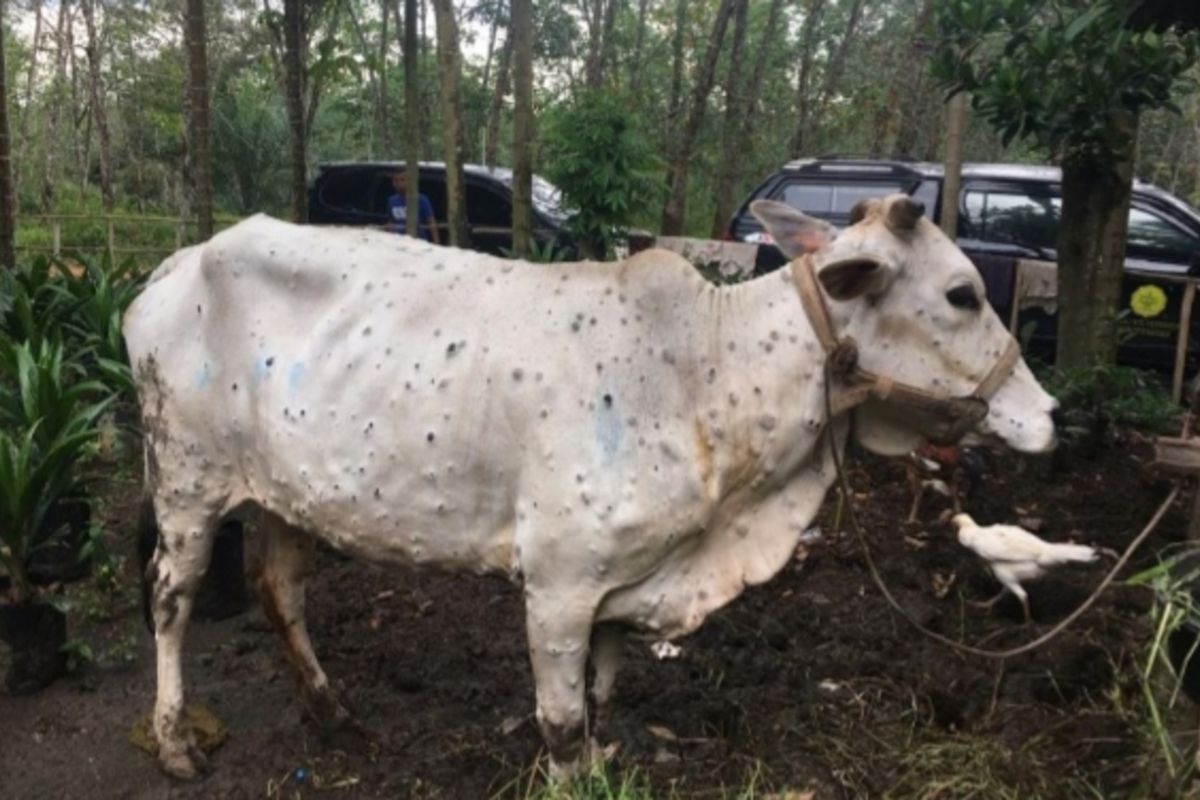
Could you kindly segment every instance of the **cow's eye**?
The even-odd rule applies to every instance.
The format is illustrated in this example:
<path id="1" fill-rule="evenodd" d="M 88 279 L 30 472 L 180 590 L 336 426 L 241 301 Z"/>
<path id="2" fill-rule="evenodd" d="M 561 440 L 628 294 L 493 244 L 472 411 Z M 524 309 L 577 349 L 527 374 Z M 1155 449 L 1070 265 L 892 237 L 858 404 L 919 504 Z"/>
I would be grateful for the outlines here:
<path id="1" fill-rule="evenodd" d="M 957 308 L 974 310 L 978 310 L 981 306 L 980 300 L 973 287 L 966 285 L 953 288 L 946 293 L 946 297 L 949 303 Z"/>

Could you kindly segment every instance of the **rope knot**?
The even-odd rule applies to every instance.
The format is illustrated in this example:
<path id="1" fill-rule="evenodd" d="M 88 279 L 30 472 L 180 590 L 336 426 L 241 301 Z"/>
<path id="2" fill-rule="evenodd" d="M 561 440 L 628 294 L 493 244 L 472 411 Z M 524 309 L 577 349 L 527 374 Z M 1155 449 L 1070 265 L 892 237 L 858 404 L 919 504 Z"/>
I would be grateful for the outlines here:
<path id="1" fill-rule="evenodd" d="M 856 342 L 851 336 L 845 336 L 839 340 L 833 350 L 829 353 L 828 360 L 829 369 L 832 374 L 842 379 L 848 379 L 858 367 L 858 351 Z"/>

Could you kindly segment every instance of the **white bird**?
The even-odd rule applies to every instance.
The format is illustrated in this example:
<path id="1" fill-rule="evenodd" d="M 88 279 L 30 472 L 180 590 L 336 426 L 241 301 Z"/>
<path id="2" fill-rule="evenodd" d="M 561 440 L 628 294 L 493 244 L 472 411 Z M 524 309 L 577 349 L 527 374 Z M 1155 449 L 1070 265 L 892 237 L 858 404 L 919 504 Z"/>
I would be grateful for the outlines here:
<path id="1" fill-rule="evenodd" d="M 1027 595 L 1020 582 L 1038 577 L 1049 567 L 1068 562 L 1092 562 L 1099 556 L 1094 548 L 1084 545 L 1047 542 L 1019 526 L 999 524 L 980 527 L 968 514 L 960 513 L 951 518 L 958 531 L 958 539 L 962 545 L 972 550 L 987 562 L 994 576 L 1005 588 L 995 597 L 980 606 L 990 607 L 1002 597 L 1005 590 L 1010 591 L 1021 601 L 1027 623 L 1031 619 Z"/>

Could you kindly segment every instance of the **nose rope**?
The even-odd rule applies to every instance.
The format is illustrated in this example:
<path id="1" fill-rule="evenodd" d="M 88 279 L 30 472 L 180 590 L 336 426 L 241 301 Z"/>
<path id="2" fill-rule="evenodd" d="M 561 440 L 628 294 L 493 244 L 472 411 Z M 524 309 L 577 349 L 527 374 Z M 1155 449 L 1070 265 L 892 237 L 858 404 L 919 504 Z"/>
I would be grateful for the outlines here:
<path id="1" fill-rule="evenodd" d="M 929 437 L 936 441 L 956 441 L 980 423 L 988 414 L 990 400 L 1012 373 L 1020 357 L 1020 348 L 1015 338 L 1009 336 L 1007 346 L 973 392 L 964 396 L 939 395 L 917 386 L 866 370 L 860 366 L 857 342 L 850 336 L 837 334 L 823 293 L 817 280 L 811 255 L 806 255 L 791 266 L 794 284 L 808 319 L 826 356 L 827 374 L 839 384 L 831 399 L 833 414 L 845 412 L 870 399 L 884 400 L 928 412 L 934 417 L 935 432 Z"/>

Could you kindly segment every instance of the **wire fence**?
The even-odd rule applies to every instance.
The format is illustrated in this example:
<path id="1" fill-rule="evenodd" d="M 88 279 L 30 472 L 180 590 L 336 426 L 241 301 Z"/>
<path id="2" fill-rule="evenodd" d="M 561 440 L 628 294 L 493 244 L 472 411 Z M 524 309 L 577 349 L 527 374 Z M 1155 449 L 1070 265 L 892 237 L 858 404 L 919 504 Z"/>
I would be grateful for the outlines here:
<path id="1" fill-rule="evenodd" d="M 107 256 L 114 262 L 128 258 L 143 260 L 165 256 L 187 245 L 197 242 L 198 219 L 155 215 L 105 214 L 21 214 L 17 218 L 16 252 L 26 255 L 44 255 L 58 258 Z M 238 222 L 242 218 L 228 215 L 214 216 L 214 230 L 221 230 Z"/>

